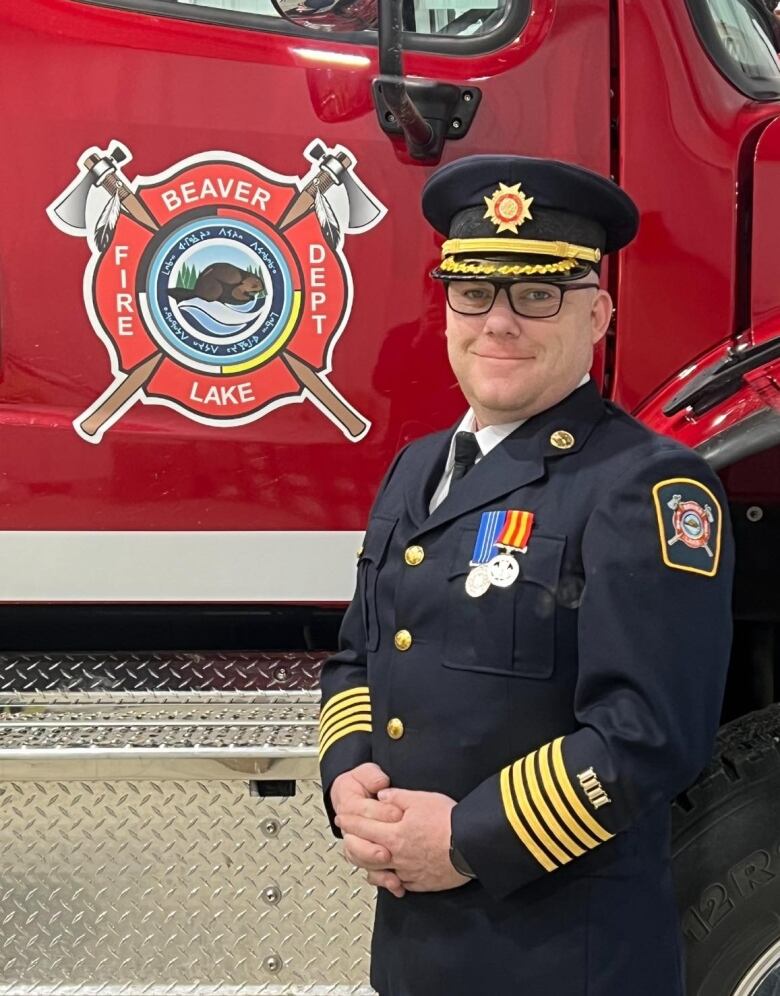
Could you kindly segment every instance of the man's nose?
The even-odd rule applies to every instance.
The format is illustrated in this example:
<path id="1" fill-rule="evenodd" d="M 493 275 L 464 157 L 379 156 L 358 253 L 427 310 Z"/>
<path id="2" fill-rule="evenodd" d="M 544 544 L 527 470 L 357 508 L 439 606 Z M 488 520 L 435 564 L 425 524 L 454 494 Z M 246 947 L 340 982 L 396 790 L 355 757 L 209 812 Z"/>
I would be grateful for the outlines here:
<path id="1" fill-rule="evenodd" d="M 518 335 L 521 331 L 520 326 L 521 318 L 512 310 L 506 289 L 501 287 L 495 297 L 491 310 L 486 314 L 483 328 L 486 333 L 502 335 Z"/>

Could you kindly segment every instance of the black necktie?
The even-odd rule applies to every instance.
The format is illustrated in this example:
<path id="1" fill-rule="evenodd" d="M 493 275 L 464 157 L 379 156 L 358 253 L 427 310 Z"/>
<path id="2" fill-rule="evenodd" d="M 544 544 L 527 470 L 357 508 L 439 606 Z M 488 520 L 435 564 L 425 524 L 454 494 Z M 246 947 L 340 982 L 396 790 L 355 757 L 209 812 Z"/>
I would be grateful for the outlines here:
<path id="1" fill-rule="evenodd" d="M 474 466 L 477 456 L 482 454 L 474 433 L 466 431 L 460 431 L 455 435 L 454 464 L 452 478 L 453 482 L 461 479 Z"/>

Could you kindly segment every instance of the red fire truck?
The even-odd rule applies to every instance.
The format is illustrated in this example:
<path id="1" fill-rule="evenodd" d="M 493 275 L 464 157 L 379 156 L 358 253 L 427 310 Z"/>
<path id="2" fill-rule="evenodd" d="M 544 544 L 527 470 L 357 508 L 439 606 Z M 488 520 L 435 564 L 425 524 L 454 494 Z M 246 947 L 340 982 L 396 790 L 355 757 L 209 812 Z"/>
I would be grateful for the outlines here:
<path id="1" fill-rule="evenodd" d="M 342 863 L 319 808 L 314 744 L 318 664 L 335 641 L 373 491 L 394 453 L 408 440 L 456 421 L 463 403 L 446 363 L 441 292 L 424 276 L 438 257 L 438 242 L 419 216 L 419 190 L 435 165 L 469 153 L 512 152 L 571 160 L 616 178 L 638 202 L 643 218 L 639 237 L 604 273 L 616 304 L 614 323 L 592 371 L 606 395 L 655 428 L 699 450 L 721 474 L 728 492 L 738 551 L 733 655 L 716 754 L 696 784 L 675 802 L 675 861 L 690 996 L 771 996 L 780 992 L 780 596 L 780 280 L 777 275 L 780 216 L 780 24 L 772 0 L 412 0 L 386 3 L 246 0 L 27 0 L 0 8 L 0 122 L 5 137 L 0 186 L 0 539 L 4 569 L 0 581 L 0 993 L 366 993 L 371 894 Z"/>

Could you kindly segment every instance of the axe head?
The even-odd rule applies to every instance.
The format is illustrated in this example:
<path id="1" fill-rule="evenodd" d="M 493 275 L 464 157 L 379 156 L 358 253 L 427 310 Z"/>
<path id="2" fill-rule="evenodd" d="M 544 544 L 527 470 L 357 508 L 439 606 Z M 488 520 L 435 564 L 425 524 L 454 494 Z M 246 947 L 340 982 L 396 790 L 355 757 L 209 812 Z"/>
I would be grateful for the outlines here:
<path id="1" fill-rule="evenodd" d="M 128 149 L 119 143 L 114 143 L 108 151 L 89 150 L 81 165 L 85 171 L 81 178 L 77 177 L 68 187 L 60 198 L 47 210 L 65 225 L 79 232 L 86 232 L 86 212 L 88 196 L 93 186 L 101 184 L 107 175 L 116 172 L 117 166 L 131 157 Z"/>
<path id="2" fill-rule="evenodd" d="M 345 172 L 341 181 L 347 193 L 349 204 L 349 229 L 353 231 L 359 231 L 372 226 L 383 212 L 383 208 L 356 179 L 351 172 Z"/>
<path id="3" fill-rule="evenodd" d="M 67 192 L 60 201 L 54 204 L 51 210 L 65 224 L 77 230 L 84 230 L 86 226 L 86 206 L 88 195 L 94 184 L 94 176 L 90 173 L 86 173 L 77 185 Z"/>

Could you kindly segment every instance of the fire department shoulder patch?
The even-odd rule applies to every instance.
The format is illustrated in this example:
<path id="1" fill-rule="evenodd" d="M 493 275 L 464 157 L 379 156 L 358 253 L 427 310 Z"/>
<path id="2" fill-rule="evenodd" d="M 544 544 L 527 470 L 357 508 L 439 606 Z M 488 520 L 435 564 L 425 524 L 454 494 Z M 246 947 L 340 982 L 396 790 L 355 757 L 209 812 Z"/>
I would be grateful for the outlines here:
<path id="1" fill-rule="evenodd" d="M 722 512 L 719 502 L 710 489 L 696 480 L 685 478 L 675 478 L 659 482 L 653 488 L 653 496 L 657 518 L 663 561 L 668 567 L 712 577 L 717 573 L 720 557 L 722 522 Z"/>

